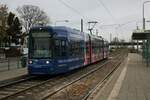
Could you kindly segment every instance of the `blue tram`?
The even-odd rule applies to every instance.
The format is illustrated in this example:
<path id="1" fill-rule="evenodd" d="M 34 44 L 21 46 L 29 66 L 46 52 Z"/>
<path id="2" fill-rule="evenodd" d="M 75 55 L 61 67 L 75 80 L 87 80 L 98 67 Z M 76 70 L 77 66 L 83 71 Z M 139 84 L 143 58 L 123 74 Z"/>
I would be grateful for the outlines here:
<path id="1" fill-rule="evenodd" d="M 108 52 L 104 47 L 104 42 L 102 38 L 96 36 L 88 35 L 90 34 L 85 34 L 75 29 L 73 29 L 66 27 L 59 27 L 41 26 L 37 26 L 39 27 L 35 27 L 31 28 L 29 35 L 29 53 L 28 70 L 29 74 L 36 75 L 44 75 L 48 74 L 50 75 L 55 74 L 64 73 L 77 68 L 82 67 L 84 66 L 98 61 L 104 59 L 104 52 Z"/>

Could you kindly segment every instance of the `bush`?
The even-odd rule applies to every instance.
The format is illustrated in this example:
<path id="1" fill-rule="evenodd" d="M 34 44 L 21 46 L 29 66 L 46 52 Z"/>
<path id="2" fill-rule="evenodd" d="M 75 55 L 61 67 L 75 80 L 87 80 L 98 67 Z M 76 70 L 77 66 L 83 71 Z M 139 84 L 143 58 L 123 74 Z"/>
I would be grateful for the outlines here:
<path id="1" fill-rule="evenodd" d="M 21 63 L 22 67 L 26 67 L 27 63 L 27 57 L 26 56 L 22 56 L 21 59 Z"/>

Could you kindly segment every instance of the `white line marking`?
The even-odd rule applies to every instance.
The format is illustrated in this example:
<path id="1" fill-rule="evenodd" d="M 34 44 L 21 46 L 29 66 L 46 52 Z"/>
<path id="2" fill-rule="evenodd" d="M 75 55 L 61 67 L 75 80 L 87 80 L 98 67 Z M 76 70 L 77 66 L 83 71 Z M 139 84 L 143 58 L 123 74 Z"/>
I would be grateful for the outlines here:
<path id="1" fill-rule="evenodd" d="M 128 63 L 130 59 L 128 58 L 127 62 L 120 75 L 116 83 L 115 84 L 115 85 L 112 90 L 107 100 L 116 100 L 118 95 L 124 79 L 125 78 L 127 69 Z"/>

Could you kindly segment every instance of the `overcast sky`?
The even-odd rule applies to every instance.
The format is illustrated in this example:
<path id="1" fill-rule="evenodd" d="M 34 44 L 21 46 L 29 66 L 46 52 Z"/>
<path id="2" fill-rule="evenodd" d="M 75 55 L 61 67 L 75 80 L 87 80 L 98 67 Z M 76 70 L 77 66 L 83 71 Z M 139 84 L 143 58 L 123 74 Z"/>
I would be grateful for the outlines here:
<path id="1" fill-rule="evenodd" d="M 101 35 L 108 40 L 110 40 L 110 34 L 112 34 L 112 38 L 113 37 L 117 36 L 122 39 L 129 40 L 131 37 L 132 31 L 136 28 L 136 24 L 140 26 L 141 29 L 142 23 L 141 24 L 142 18 L 142 4 L 144 0 L 0 0 L 1 4 L 7 4 L 8 7 L 10 11 L 16 12 L 16 8 L 23 5 L 27 4 L 34 5 L 38 6 L 46 12 L 50 18 L 53 25 L 56 21 L 61 20 L 69 20 L 68 24 L 64 22 L 55 23 L 60 26 L 61 25 L 69 26 L 75 28 L 80 29 L 80 19 L 83 18 L 84 22 L 84 30 L 86 31 L 88 27 L 87 21 L 98 21 L 98 23 L 96 27 L 99 31 L 100 36 Z M 145 15 L 147 20 L 150 20 L 150 3 L 145 5 L 146 10 L 145 11 Z M 149 26 L 150 27 L 149 23 L 147 23 L 147 30 Z M 118 25 L 112 25 L 114 24 L 121 24 L 119 28 Z M 65 3 L 66 5 L 63 4 Z"/>

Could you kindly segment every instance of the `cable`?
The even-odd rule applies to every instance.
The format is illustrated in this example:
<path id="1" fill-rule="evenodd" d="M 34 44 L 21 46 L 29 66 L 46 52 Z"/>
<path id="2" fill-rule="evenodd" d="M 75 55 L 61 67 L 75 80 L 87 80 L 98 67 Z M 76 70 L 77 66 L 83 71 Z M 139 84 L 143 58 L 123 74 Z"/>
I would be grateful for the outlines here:
<path id="1" fill-rule="evenodd" d="M 137 22 L 137 20 L 132 20 L 125 22 L 121 24 L 111 24 L 105 25 L 101 25 L 100 28 L 107 27 L 117 27 L 115 26 L 120 27 L 121 27 L 129 24 L 135 22 Z"/>
<path id="2" fill-rule="evenodd" d="M 116 24 L 116 19 L 110 11 L 102 1 L 103 0 L 97 0 L 106 10 L 112 18 Z"/>
<path id="3" fill-rule="evenodd" d="M 69 5 L 63 1 L 62 0 L 58 0 L 58 1 L 68 8 L 70 9 L 75 13 L 82 17 L 84 17 L 80 12 Z"/>

